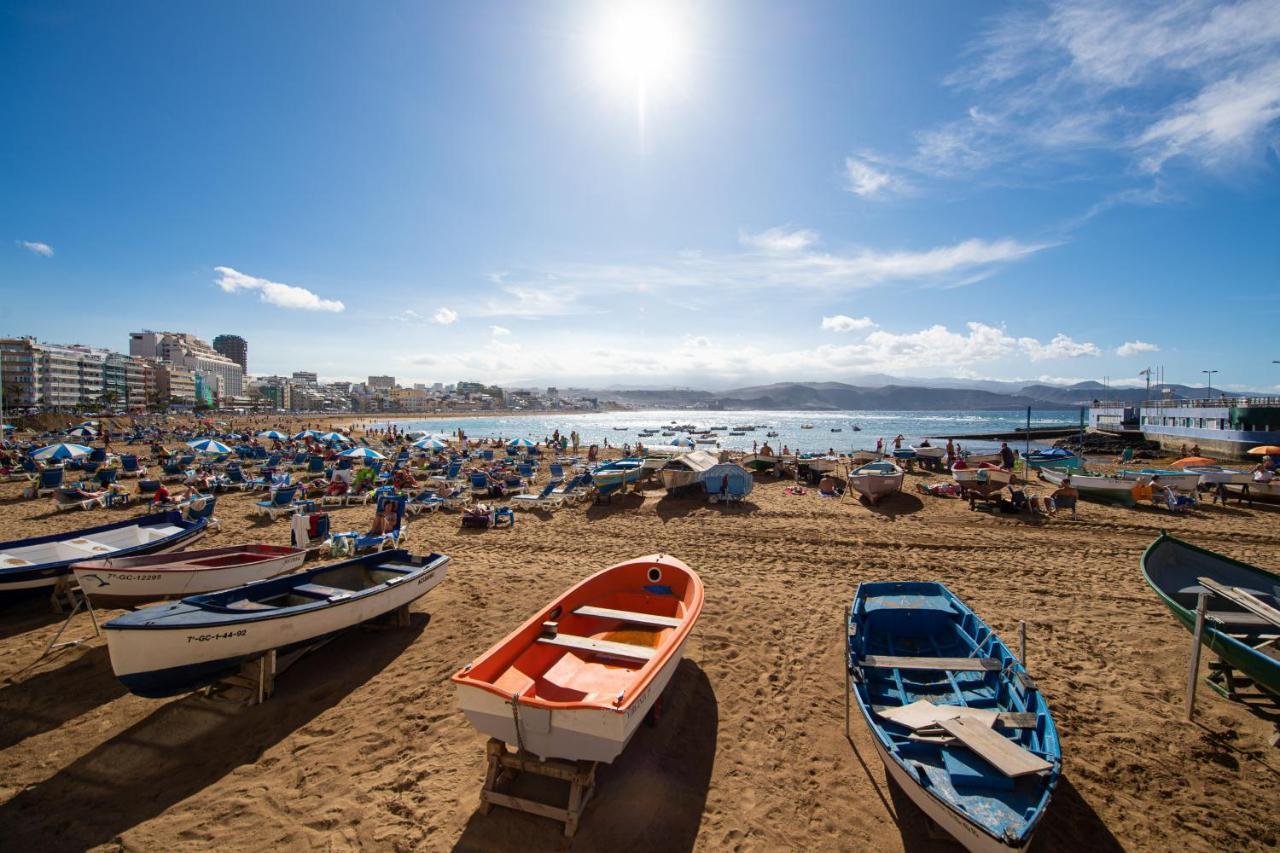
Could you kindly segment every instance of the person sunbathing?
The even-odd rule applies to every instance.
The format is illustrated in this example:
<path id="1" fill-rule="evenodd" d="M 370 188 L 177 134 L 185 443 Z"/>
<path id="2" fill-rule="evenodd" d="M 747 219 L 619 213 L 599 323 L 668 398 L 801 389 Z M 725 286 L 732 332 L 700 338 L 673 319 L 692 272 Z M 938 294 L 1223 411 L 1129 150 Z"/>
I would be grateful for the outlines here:
<path id="1" fill-rule="evenodd" d="M 382 536 L 394 532 L 398 521 L 396 506 L 389 502 L 384 505 L 383 510 L 375 515 L 372 525 L 366 536 Z"/>

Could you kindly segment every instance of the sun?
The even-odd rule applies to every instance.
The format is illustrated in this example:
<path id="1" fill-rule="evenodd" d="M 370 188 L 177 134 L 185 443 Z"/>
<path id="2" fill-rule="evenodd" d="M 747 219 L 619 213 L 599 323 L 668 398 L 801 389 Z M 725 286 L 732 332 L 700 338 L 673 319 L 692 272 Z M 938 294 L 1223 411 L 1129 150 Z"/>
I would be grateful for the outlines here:
<path id="1" fill-rule="evenodd" d="M 616 96 L 627 99 L 635 98 L 642 113 L 645 103 L 682 86 L 687 75 L 689 55 L 688 22 L 683 12 L 686 4 L 672 2 L 631 0 L 633 2 L 609 2 L 601 4 L 602 12 L 591 38 L 593 69 L 599 83 Z"/>

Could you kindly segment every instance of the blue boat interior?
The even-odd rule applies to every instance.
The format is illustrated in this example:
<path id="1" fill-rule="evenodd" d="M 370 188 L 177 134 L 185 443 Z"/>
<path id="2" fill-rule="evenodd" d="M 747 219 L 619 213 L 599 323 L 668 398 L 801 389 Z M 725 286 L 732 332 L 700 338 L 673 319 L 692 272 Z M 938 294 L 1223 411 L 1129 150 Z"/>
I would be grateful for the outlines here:
<path id="1" fill-rule="evenodd" d="M 933 583 L 863 583 L 859 588 L 850 617 L 849 662 L 855 677 L 855 696 L 874 733 L 896 762 L 942 803 L 1002 841 L 1016 841 L 1029 835 L 1046 806 L 1060 771 L 1062 751 L 1045 701 L 1023 670 L 1022 666 L 988 626 L 941 584 Z M 877 711 L 921 701 L 993 711 L 1035 714 L 1035 726 L 1016 728 L 997 727 L 993 729 L 1054 766 L 1048 771 L 1011 779 L 956 739 L 946 744 L 913 739 L 913 729 L 880 716 Z M 860 666 L 867 655 L 895 657 L 986 658 L 998 663 L 977 671 Z"/>

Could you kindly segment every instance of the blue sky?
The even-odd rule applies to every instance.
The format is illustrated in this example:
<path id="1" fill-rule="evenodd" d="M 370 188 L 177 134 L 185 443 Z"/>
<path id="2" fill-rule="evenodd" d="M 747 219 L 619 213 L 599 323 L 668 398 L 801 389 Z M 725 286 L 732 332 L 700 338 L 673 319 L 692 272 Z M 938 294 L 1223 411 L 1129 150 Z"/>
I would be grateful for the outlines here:
<path id="1" fill-rule="evenodd" d="M 1280 155 L 1280 0 L 1132 4 L 804 3 L 69 3 L 11 1 L 0 12 L 0 332 L 125 349 L 129 330 L 143 327 L 246 336 L 252 373 L 309 369 L 337 379 L 389 372 L 404 380 L 712 386 L 797 379 L 857 381 L 860 375 L 1135 381 L 1142 368 L 1162 364 L 1169 380 L 1195 384 L 1212 367 L 1216 386 L 1280 389 Z"/>

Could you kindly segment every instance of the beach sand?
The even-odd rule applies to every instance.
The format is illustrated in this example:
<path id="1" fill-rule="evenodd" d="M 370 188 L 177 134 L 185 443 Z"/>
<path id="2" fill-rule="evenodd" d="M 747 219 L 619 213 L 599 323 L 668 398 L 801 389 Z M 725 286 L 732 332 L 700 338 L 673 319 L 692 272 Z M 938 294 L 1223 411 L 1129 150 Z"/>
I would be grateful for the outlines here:
<path id="1" fill-rule="evenodd" d="M 8 851 L 309 848 L 393 850 L 957 850 L 929 837 L 921 813 L 890 784 L 856 710 L 845 740 L 841 613 L 861 580 L 945 581 L 1014 647 L 1019 619 L 1027 621 L 1029 669 L 1047 696 L 1062 738 L 1065 771 L 1036 842 L 1040 850 L 1268 849 L 1280 842 L 1280 751 L 1269 746 L 1276 711 L 1253 712 L 1201 688 L 1196 724 L 1181 723 L 1189 638 L 1141 579 L 1138 556 L 1163 527 L 1190 541 L 1266 567 L 1280 568 L 1280 511 L 1274 507 L 1205 507 L 1190 517 L 1083 503 L 1078 516 L 1036 522 L 970 511 L 966 502 L 915 495 L 914 483 L 942 480 L 940 475 L 911 475 L 904 492 L 873 511 L 855 500 L 784 494 L 785 484 L 762 479 L 745 506 L 723 508 L 653 490 L 601 505 L 519 515 L 514 530 L 461 531 L 456 513 L 411 519 L 407 547 L 451 555 L 449 579 L 414 605 L 411 628 L 352 631 L 282 674 L 274 697 L 257 708 L 192 696 L 160 701 L 130 696 L 114 677 L 100 637 L 23 672 L 60 624 L 40 603 L 0 612 L 0 719 L 0 838 Z M 613 562 L 654 551 L 674 554 L 701 574 L 707 603 L 666 697 L 661 723 L 641 730 L 617 763 L 600 769 L 598 789 L 575 839 L 565 840 L 558 823 L 502 809 L 477 813 L 486 744 L 459 712 L 448 676 L 569 585 Z M 137 509 L 53 514 L 49 500 L 21 501 L 17 485 L 0 486 L 0 540 L 76 528 L 129 516 Z M 196 547 L 255 542 L 288 544 L 288 524 L 249 518 L 250 495 L 219 497 L 220 527 Z M 368 526 L 372 507 L 335 510 L 334 530 Z M 83 637 L 90 625 L 82 614 L 68 632 Z"/>

